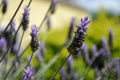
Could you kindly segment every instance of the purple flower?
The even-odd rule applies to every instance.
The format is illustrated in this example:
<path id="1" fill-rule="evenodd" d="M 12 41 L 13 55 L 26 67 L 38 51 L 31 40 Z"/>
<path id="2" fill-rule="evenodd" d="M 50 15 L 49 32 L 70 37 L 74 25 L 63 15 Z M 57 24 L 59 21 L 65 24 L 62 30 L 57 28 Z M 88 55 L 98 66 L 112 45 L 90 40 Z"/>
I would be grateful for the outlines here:
<path id="1" fill-rule="evenodd" d="M 6 39 L 2 37 L 1 39 L 0 37 L 0 52 L 4 52 L 7 48 L 7 43 Z"/>
<path id="2" fill-rule="evenodd" d="M 17 53 L 18 49 L 18 45 L 15 43 L 12 47 L 12 51 L 15 55 Z"/>
<path id="3" fill-rule="evenodd" d="M 52 14 L 55 13 L 56 5 L 58 1 L 59 0 L 52 0 L 51 8 L 51 12 Z"/>
<path id="4" fill-rule="evenodd" d="M 28 67 L 24 70 L 23 79 L 24 80 L 33 80 L 33 73 L 31 68 L 29 67 Z"/>
<path id="5" fill-rule="evenodd" d="M 2 13 L 5 14 L 7 10 L 7 6 L 8 4 L 7 0 L 2 0 L 2 5 L 3 5 L 2 9 Z"/>
<path id="6" fill-rule="evenodd" d="M 64 67 L 63 66 L 60 70 L 60 80 L 65 80 L 66 75 L 65 77 L 66 74 L 66 71 Z"/>
<path id="7" fill-rule="evenodd" d="M 92 57 L 95 57 L 97 54 L 97 48 L 95 44 L 92 46 Z"/>
<path id="8" fill-rule="evenodd" d="M 11 35 L 15 35 L 14 34 L 16 30 L 15 29 L 15 25 L 16 25 L 14 20 L 13 19 L 10 25 L 10 29 L 9 27 L 8 32 L 10 32 Z"/>
<path id="9" fill-rule="evenodd" d="M 71 20 L 69 29 L 67 38 L 64 44 L 66 46 L 67 46 L 72 37 L 73 28 L 75 24 L 75 19 L 74 16 Z"/>
<path id="10" fill-rule="evenodd" d="M 38 30 L 36 26 L 37 25 L 33 25 L 31 29 L 32 30 L 30 34 L 31 34 L 32 37 L 37 37 L 38 35 Z"/>
<path id="11" fill-rule="evenodd" d="M 77 73 L 73 73 L 71 77 L 71 80 L 78 80 L 78 74 Z"/>
<path id="12" fill-rule="evenodd" d="M 87 47 L 88 46 L 84 43 L 82 46 L 82 55 L 84 62 L 85 60 L 86 65 L 90 65 L 91 63 L 90 58 L 89 60 L 89 55 Z"/>
<path id="13" fill-rule="evenodd" d="M 68 72 L 72 72 L 73 65 L 73 61 L 72 56 L 70 56 L 67 61 L 68 67 Z"/>
<path id="14" fill-rule="evenodd" d="M 86 35 L 87 26 L 90 22 L 88 19 L 88 17 L 83 18 L 85 19 L 81 19 L 81 23 L 80 26 L 77 26 L 77 32 L 76 30 L 74 38 L 70 46 L 67 48 L 69 53 L 73 55 L 77 55 L 78 53 L 81 49 L 84 39 Z"/>
<path id="15" fill-rule="evenodd" d="M 31 43 L 30 43 L 32 51 L 35 52 L 39 47 L 39 43 L 40 43 L 38 39 L 38 31 L 36 25 L 33 25 L 31 29 L 32 29 L 32 32 L 30 33 L 32 38 L 31 39 Z"/>
<path id="16" fill-rule="evenodd" d="M 105 37 L 102 37 L 101 42 L 102 42 L 102 46 L 105 51 L 107 60 L 110 61 L 111 57 L 111 55 L 109 47 L 107 41 Z"/>
<path id="17" fill-rule="evenodd" d="M 29 20 L 29 10 L 31 10 L 27 7 L 29 6 L 25 6 L 23 15 L 22 19 L 22 23 L 21 23 L 24 31 L 28 28 Z"/>
<path id="18" fill-rule="evenodd" d="M 99 50 L 98 54 L 92 61 L 92 67 L 95 67 L 93 68 L 98 67 L 98 69 L 102 69 L 104 66 L 106 57 L 105 50 L 103 48 Z"/>
<path id="19" fill-rule="evenodd" d="M 113 44 L 113 34 L 112 29 L 109 29 L 109 45 L 112 46 Z"/>

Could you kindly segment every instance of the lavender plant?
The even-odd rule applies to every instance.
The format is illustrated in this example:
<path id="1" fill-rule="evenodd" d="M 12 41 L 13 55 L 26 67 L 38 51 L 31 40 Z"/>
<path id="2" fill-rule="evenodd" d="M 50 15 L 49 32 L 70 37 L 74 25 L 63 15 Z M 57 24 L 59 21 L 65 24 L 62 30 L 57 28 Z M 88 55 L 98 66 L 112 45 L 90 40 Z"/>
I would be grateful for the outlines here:
<path id="1" fill-rule="evenodd" d="M 89 65 L 88 66 L 92 68 L 94 71 L 94 75 L 95 79 L 104 80 L 112 79 L 115 80 L 119 80 L 120 78 L 119 74 L 120 64 L 119 58 L 112 58 L 111 53 L 111 49 L 110 51 L 111 43 L 113 46 L 113 33 L 111 28 L 109 31 L 109 36 L 108 43 L 105 37 L 102 37 L 101 42 L 102 45 L 99 50 L 97 49 L 96 45 L 93 45 L 92 48 L 91 52 L 93 53 L 89 54 L 88 51 L 88 50 L 83 48 L 82 54 L 85 54 L 81 56 L 83 57 L 85 63 L 88 64 L 89 62 Z M 85 48 L 87 47 L 86 45 Z M 91 59 L 90 57 L 91 55 Z M 114 64 L 114 68 L 113 66 Z M 84 57 L 85 56 L 87 57 Z"/>
<path id="2" fill-rule="evenodd" d="M 68 52 L 69 54 L 60 64 L 57 70 L 53 69 L 54 70 L 54 74 L 50 74 L 49 80 L 54 80 L 57 74 L 59 75 L 59 80 L 72 80 L 85 79 L 86 76 L 89 71 L 81 77 L 79 75 L 74 69 L 74 65 L 73 61 L 76 56 L 80 55 L 82 57 L 86 67 L 93 69 L 94 73 L 95 79 L 104 80 L 110 79 L 119 80 L 120 78 L 120 59 L 118 58 L 112 58 L 111 54 L 112 54 L 110 50 L 113 45 L 113 33 L 111 28 L 109 31 L 109 38 L 108 43 L 105 37 L 102 37 L 101 41 L 101 45 L 100 49 L 95 43 L 92 47 L 91 53 L 90 55 L 87 46 L 84 42 L 85 38 L 87 34 L 86 32 L 88 29 L 87 27 L 90 22 L 89 18 L 87 17 L 81 18 L 80 23 L 80 25 L 76 26 L 76 31 L 72 40 L 72 36 L 75 24 L 75 19 L 74 17 L 71 19 L 67 37 L 61 46 L 56 52 L 53 58 L 47 62 L 46 60 L 45 62 L 45 56 L 48 56 L 45 53 L 46 47 L 46 43 L 43 42 L 45 41 L 39 40 L 40 32 L 40 30 L 42 26 L 45 21 L 47 22 L 48 29 L 50 32 L 51 23 L 50 16 L 55 13 L 56 8 L 58 1 L 59 0 L 52 0 L 50 5 L 40 25 L 32 25 L 31 28 L 31 34 L 30 32 L 31 41 L 27 46 L 22 52 L 21 46 L 24 36 L 25 32 L 29 26 L 30 19 L 29 21 L 30 9 L 30 7 L 32 0 L 30 0 L 28 4 L 24 7 L 24 12 L 23 12 L 21 20 L 17 29 L 16 28 L 15 17 L 17 14 L 24 0 L 21 0 L 20 4 L 19 5 L 14 14 L 7 25 L 6 24 L 5 29 L 1 30 L 0 31 L 0 74 L 4 76 L 0 76 L 0 80 L 19 80 L 17 79 L 24 80 L 45 80 L 47 79 L 43 76 L 45 75 L 47 70 L 52 68 L 50 67 L 54 66 L 54 64 L 60 56 L 60 53 L 64 47 Z M 7 13 L 7 9 L 9 9 L 8 5 L 9 5 L 7 0 L 2 0 L 0 7 L 2 7 L 2 13 L 5 17 L 5 13 Z M 21 38 L 18 33 L 18 32 L 22 27 L 22 31 L 20 33 L 22 34 Z M 34 63 L 34 60 L 37 60 L 37 67 L 35 67 L 36 63 Z M 24 56 L 27 51 L 29 49 L 29 53 L 27 53 L 27 56 Z M 17 41 L 18 37 L 20 37 L 20 42 Z M 27 60 L 24 60 L 23 57 L 27 58 Z M 112 77 L 111 79 L 111 75 L 112 73 Z M 67 63 L 66 64 L 66 65 L 63 64 Z"/>

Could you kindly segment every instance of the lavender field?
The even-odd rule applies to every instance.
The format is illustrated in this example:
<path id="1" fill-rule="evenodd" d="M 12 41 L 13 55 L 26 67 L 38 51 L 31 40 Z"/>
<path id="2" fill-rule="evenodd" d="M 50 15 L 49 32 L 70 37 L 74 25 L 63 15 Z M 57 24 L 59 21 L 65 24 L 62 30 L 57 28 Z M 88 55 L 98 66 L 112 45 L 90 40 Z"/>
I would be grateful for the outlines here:
<path id="1" fill-rule="evenodd" d="M 8 0 L 1 0 L 0 3 L 0 80 L 120 80 L 120 40 L 119 35 L 120 31 L 120 15 L 115 15 L 110 13 L 105 10 L 101 10 L 96 13 L 90 13 L 85 10 L 76 8 L 69 5 L 62 4 L 59 0 L 21 0 L 16 1 Z"/>

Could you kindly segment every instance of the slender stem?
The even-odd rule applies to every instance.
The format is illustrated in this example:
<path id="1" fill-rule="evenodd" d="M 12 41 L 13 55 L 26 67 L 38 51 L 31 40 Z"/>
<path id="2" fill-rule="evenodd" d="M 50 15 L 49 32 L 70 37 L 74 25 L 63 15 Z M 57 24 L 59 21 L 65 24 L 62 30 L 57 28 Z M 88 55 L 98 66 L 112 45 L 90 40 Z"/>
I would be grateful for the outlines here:
<path id="1" fill-rule="evenodd" d="M 57 74 L 61 69 L 65 63 L 71 55 L 70 53 L 65 59 L 62 64 L 52 76 L 50 80 L 54 80 L 54 79 Z"/>
<path id="2" fill-rule="evenodd" d="M 26 67 L 29 66 L 33 57 L 34 52 L 33 51 L 29 61 L 28 62 L 26 66 Z"/>
<path id="3" fill-rule="evenodd" d="M 27 6 L 29 7 L 32 1 L 33 0 L 30 0 Z"/>
<path id="4" fill-rule="evenodd" d="M 50 10 L 52 3 L 52 1 L 46 13 L 44 18 L 40 24 L 38 28 L 38 32 L 39 31 L 43 24 Z M 20 56 L 20 58 L 23 54 L 28 48 L 30 44 L 30 42 L 29 42 L 26 48 L 25 48 Z"/>
<path id="5" fill-rule="evenodd" d="M 10 72 L 15 64 L 15 62 L 17 58 L 17 56 L 19 52 L 23 38 L 25 31 L 23 31 L 22 35 L 18 49 L 14 60 L 13 59 L 13 63 L 8 71 L 7 75 L 6 75 L 4 80 L 7 78 Z"/>
<path id="6" fill-rule="evenodd" d="M 5 33 L 12 21 L 16 15 L 23 2 L 25 0 L 21 0 L 21 1 L 19 5 L 11 19 L 7 26 L 4 30 L 0 36 L 1 37 L 2 37 L 4 33 Z"/>
<path id="7" fill-rule="evenodd" d="M 17 58 L 17 56 L 18 55 L 22 42 L 25 31 L 23 31 L 21 39 L 19 45 L 17 52 L 15 55 L 15 62 Z"/>
<path id="8" fill-rule="evenodd" d="M 83 73 L 82 78 L 79 79 L 82 80 L 87 80 L 85 79 L 87 75 L 90 70 L 90 68 L 88 68 L 84 74 Z"/>
<path id="9" fill-rule="evenodd" d="M 50 9 L 51 9 L 52 1 L 51 2 L 51 3 L 43 19 L 38 28 L 38 32 L 39 31 L 43 24 L 46 18 L 49 13 Z"/>
<path id="10" fill-rule="evenodd" d="M 1 0 L 0 7 L 2 6 L 2 2 Z"/>
<path id="11" fill-rule="evenodd" d="M 20 22 L 20 24 L 14 36 L 10 42 L 9 46 L 8 44 L 8 49 L 7 50 L 3 56 L 0 60 L 0 63 L 8 53 L 9 49 L 11 49 L 11 46 L 15 38 L 15 37 L 19 30 L 22 24 Z M 29 7 L 32 1 L 33 0 L 30 0 L 29 4 L 28 2 L 28 7 Z M 11 23 L 12 21 L 12 20 L 11 18 L 11 22 L 8 23 Z M 23 1 L 24 0 L 22 0 L 21 5 Z M 1 34 L 0 36 L 1 38 Z M 20 5 L 19 4 L 19 6 L 20 6 Z M 8 24 L 8 26 L 9 26 L 9 25 Z M 4 31 L 5 31 L 5 30 L 4 29 Z M 4 32 L 3 31 L 3 33 L 4 33 Z M 3 34 L 2 33 L 2 35 L 3 35 Z"/>
<path id="12" fill-rule="evenodd" d="M 4 54 L 0 60 L 0 62 L 5 58 L 9 51 L 9 49 L 10 51 L 12 47 L 10 46 L 12 45 L 15 38 L 21 26 L 21 22 L 17 30 L 14 35 L 10 41 L 10 45 L 9 43 L 8 48 L 7 50 Z"/>
<path id="13" fill-rule="evenodd" d="M 6 80 L 7 78 L 7 77 L 14 66 L 15 65 L 11 65 L 11 66 L 8 72 L 3 80 Z"/>
<path id="14" fill-rule="evenodd" d="M 3 70 L 2 74 L 4 74 L 5 74 L 8 61 L 8 60 L 7 56 L 4 60 L 5 60 L 3 68 Z M 4 75 L 2 75 L 2 76 L 1 80 L 5 79 L 4 78 Z"/>

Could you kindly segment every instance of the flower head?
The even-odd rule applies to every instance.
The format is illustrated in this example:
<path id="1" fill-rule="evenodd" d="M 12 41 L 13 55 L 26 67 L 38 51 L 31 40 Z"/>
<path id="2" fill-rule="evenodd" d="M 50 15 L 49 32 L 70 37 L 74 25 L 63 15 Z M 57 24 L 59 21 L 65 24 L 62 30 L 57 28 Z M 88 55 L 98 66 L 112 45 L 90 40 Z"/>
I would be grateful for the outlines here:
<path id="1" fill-rule="evenodd" d="M 93 45 L 92 46 L 92 55 L 93 57 L 97 55 L 97 48 L 95 44 Z"/>
<path id="2" fill-rule="evenodd" d="M 70 56 L 67 61 L 68 67 L 68 72 L 72 72 L 73 65 L 73 61 L 72 56 Z"/>
<path id="3" fill-rule="evenodd" d="M 67 46 L 71 39 L 72 38 L 73 28 L 75 24 L 75 20 L 74 16 L 71 20 L 69 29 L 67 38 L 64 44 L 66 46 Z"/>
<path id="4" fill-rule="evenodd" d="M 59 0 L 52 0 L 51 11 L 52 14 L 55 13 L 56 5 L 58 1 Z"/>
<path id="5" fill-rule="evenodd" d="M 18 50 L 18 46 L 15 42 L 15 45 L 14 43 L 12 47 L 12 51 L 15 55 L 16 54 Z"/>
<path id="6" fill-rule="evenodd" d="M 7 47 L 7 43 L 6 39 L 2 37 L 1 39 L 0 37 L 0 52 L 4 52 L 5 51 Z"/>
<path id="7" fill-rule="evenodd" d="M 37 25 L 33 25 L 31 29 L 32 30 L 30 34 L 32 37 L 37 37 L 38 35 L 38 30 L 36 26 Z"/>
<path id="8" fill-rule="evenodd" d="M 74 38 L 70 46 L 67 48 L 70 54 L 75 55 L 77 55 L 81 48 L 85 37 L 86 35 L 87 26 L 90 22 L 88 19 L 88 17 L 83 18 L 85 19 L 81 19 L 81 23 L 80 26 L 77 26 L 77 32 L 76 30 Z"/>
<path id="9" fill-rule="evenodd" d="M 3 5 L 2 9 L 2 13 L 5 14 L 7 10 L 7 6 L 8 4 L 7 0 L 2 0 L 2 5 Z"/>
<path id="10" fill-rule="evenodd" d="M 102 46 L 105 51 L 106 55 L 107 61 L 110 61 L 111 57 L 111 55 L 110 51 L 109 46 L 105 37 L 102 37 L 101 42 L 102 42 Z"/>
<path id="11" fill-rule="evenodd" d="M 93 68 L 98 67 L 98 69 L 102 69 L 104 67 L 106 56 L 105 51 L 102 47 L 102 49 L 100 49 L 97 56 L 93 59 L 92 63 L 92 67 L 95 67 Z"/>
<path id="12" fill-rule="evenodd" d="M 32 32 L 30 33 L 32 38 L 31 39 L 31 43 L 30 43 L 32 51 L 34 52 L 35 51 L 39 48 L 39 43 L 40 43 L 38 39 L 38 31 L 36 25 L 33 25 L 31 29 L 32 29 Z"/>
<path id="13" fill-rule="evenodd" d="M 29 67 L 28 67 L 24 70 L 23 79 L 26 80 L 33 80 L 33 73 L 31 68 Z"/>
<path id="14" fill-rule="evenodd" d="M 14 34 L 16 30 L 15 29 L 15 25 L 16 25 L 14 20 L 13 19 L 8 30 L 8 33 L 9 31 L 11 35 L 15 35 Z"/>
<path id="15" fill-rule="evenodd" d="M 24 31 L 27 29 L 29 21 L 29 12 L 30 8 L 29 10 L 28 6 L 25 6 L 23 15 L 22 20 L 22 26 Z"/>

